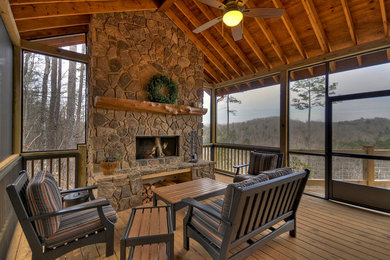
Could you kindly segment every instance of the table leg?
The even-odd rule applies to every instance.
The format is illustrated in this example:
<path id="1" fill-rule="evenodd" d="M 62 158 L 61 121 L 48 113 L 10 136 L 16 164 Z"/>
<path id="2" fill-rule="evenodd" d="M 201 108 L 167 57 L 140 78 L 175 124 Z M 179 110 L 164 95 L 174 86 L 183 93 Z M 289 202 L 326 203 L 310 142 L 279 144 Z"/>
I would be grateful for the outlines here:
<path id="1" fill-rule="evenodd" d="M 171 204 L 171 212 L 172 220 L 173 230 L 176 230 L 176 213 L 175 204 Z"/>
<path id="2" fill-rule="evenodd" d="M 168 241 L 169 247 L 169 253 L 168 251 L 169 260 L 173 260 L 174 258 L 174 235 L 172 234 L 169 239 L 169 243 Z"/>
<path id="3" fill-rule="evenodd" d="M 120 260 L 125 260 L 126 258 L 126 251 L 125 242 L 126 241 L 122 240 L 120 242 Z"/>
<path id="4" fill-rule="evenodd" d="M 157 196 L 155 192 L 153 195 L 153 206 L 156 207 L 157 205 Z"/>

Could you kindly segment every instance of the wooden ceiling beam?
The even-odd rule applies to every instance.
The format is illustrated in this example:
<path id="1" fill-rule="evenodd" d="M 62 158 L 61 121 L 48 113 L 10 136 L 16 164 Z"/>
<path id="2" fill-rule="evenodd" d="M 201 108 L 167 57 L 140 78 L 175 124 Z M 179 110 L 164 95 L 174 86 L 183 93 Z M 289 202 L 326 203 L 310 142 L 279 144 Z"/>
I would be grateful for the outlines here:
<path id="1" fill-rule="evenodd" d="M 214 78 L 217 82 L 221 82 L 222 80 L 220 76 L 218 74 L 208 63 L 204 62 L 204 68 L 212 78 Z"/>
<path id="2" fill-rule="evenodd" d="M 390 51 L 389 47 L 386 51 L 386 53 L 388 61 L 390 61 Z"/>
<path id="3" fill-rule="evenodd" d="M 286 11 L 285 11 L 281 18 L 283 23 L 286 28 L 296 47 L 298 51 L 303 58 L 308 58 L 308 56 L 306 50 L 305 50 L 301 41 Z M 276 8 L 280 8 L 284 9 L 284 7 L 280 0 L 272 0 L 273 3 Z"/>
<path id="4" fill-rule="evenodd" d="M 18 5 L 37 4 L 42 4 L 55 3 L 59 3 L 70 2 L 68 3 L 75 2 L 94 2 L 103 1 L 107 2 L 110 1 L 114 1 L 112 0 L 10 0 L 10 5 Z"/>
<path id="5" fill-rule="evenodd" d="M 172 5 L 177 1 L 175 0 L 164 0 L 164 1 L 158 9 L 158 11 L 164 12 L 172 7 Z"/>
<path id="6" fill-rule="evenodd" d="M 265 36 L 273 49 L 283 64 L 287 64 L 288 63 L 288 59 L 282 50 L 279 43 L 264 19 L 262 18 L 254 18 L 254 20 Z M 249 8 L 255 8 L 258 6 L 253 5 L 248 2 L 246 5 Z"/>
<path id="7" fill-rule="evenodd" d="M 348 27 L 350 35 L 351 38 L 355 46 L 357 44 L 357 40 L 356 33 L 355 31 L 353 22 L 352 17 L 350 10 L 348 6 L 347 0 L 340 0 L 342 5 L 342 7 L 345 17 Z"/>
<path id="8" fill-rule="evenodd" d="M 224 80 L 227 79 L 231 79 L 233 78 L 222 63 L 219 60 L 192 32 L 181 20 L 171 9 L 170 9 L 165 12 L 165 13 L 176 25 L 198 48 L 202 51 L 204 55 L 206 55 L 209 60 L 215 65 L 224 77 L 223 81 Z"/>
<path id="9" fill-rule="evenodd" d="M 307 14 L 314 31 L 314 32 L 322 50 L 325 53 L 331 51 L 330 45 L 317 12 L 315 8 L 314 4 L 312 0 L 301 0 L 303 6 Z"/>
<path id="10" fill-rule="evenodd" d="M 53 3 L 42 5 L 43 4 L 16 5 L 11 7 L 15 18 L 15 20 L 20 20 L 34 18 L 42 18 L 62 16 L 66 16 L 87 14 L 104 13 L 117 12 L 130 11 L 151 10 L 155 10 L 159 7 L 155 1 L 122 0 L 113 0 L 115 1 L 93 2 Z"/>
<path id="11" fill-rule="evenodd" d="M 241 60 L 252 73 L 253 71 L 253 73 L 257 71 L 255 67 L 237 44 L 229 33 L 225 32 L 223 34 L 222 27 L 223 26 L 219 26 L 219 24 L 216 26 L 214 26 L 222 37 L 224 38 L 232 49 Z M 209 21 L 217 17 L 215 15 L 210 9 L 210 8 L 203 4 L 197 1 L 194 1 L 194 3 L 201 11 L 206 17 Z M 247 31 L 245 27 L 245 25 L 242 30 Z"/>
<path id="12" fill-rule="evenodd" d="M 358 66 L 358 67 L 362 67 L 363 65 L 362 56 L 360 55 L 361 56 L 357 56 Z"/>
<path id="13" fill-rule="evenodd" d="M 43 30 L 24 32 L 20 34 L 20 35 L 22 39 L 27 40 L 37 39 L 54 37 L 61 36 L 77 34 L 84 33 L 88 32 L 88 25 L 82 25 L 80 26 L 75 26 L 62 28 L 58 28 Z"/>
<path id="14" fill-rule="evenodd" d="M 20 46 L 21 42 L 21 38 L 15 22 L 13 13 L 10 7 L 8 0 L 0 0 L 0 11 L 1 17 L 7 30 L 9 36 L 14 46 Z"/>
<path id="15" fill-rule="evenodd" d="M 85 34 L 81 34 L 79 35 L 75 35 L 63 37 L 58 37 L 46 39 L 44 39 L 33 41 L 41 44 L 49 45 L 47 46 L 60 47 L 69 46 L 73 45 L 84 44 L 86 43 Z"/>
<path id="16" fill-rule="evenodd" d="M 266 69 L 270 69 L 272 66 L 269 61 L 268 59 L 258 45 L 251 35 L 248 33 L 244 34 L 243 35 L 244 39 L 245 39 L 252 50 L 261 62 L 265 67 Z"/>
<path id="17" fill-rule="evenodd" d="M 30 31 L 40 30 L 45 29 L 49 29 L 65 27 L 81 25 L 89 24 L 90 20 L 90 15 L 77 15 L 73 16 L 55 17 L 43 18 L 24 20 L 20 20 L 16 21 L 16 23 L 20 33 Z"/>
<path id="18" fill-rule="evenodd" d="M 213 84 L 217 82 L 216 80 L 211 77 L 213 76 L 209 76 L 211 75 L 206 71 L 204 71 L 204 75 L 205 79 L 207 82 L 207 84 Z"/>
<path id="19" fill-rule="evenodd" d="M 200 33 L 203 35 L 203 36 L 216 51 L 219 54 L 226 64 L 228 64 L 231 68 L 236 74 L 235 76 L 242 76 L 243 74 L 242 69 L 238 66 L 224 49 L 211 34 L 208 30 L 206 30 Z M 193 14 L 191 10 L 186 6 L 184 2 L 180 1 L 175 3 L 175 5 L 183 14 L 190 22 L 195 28 L 201 26 L 202 24 Z"/>
<path id="20" fill-rule="evenodd" d="M 349 6 L 348 5 L 347 0 L 340 0 L 341 2 L 345 18 L 346 18 L 347 24 L 351 39 L 354 45 L 356 45 L 358 44 L 357 39 L 356 32 L 354 28 L 354 25 L 352 17 Z M 359 57 L 358 55 L 357 60 L 360 68 L 362 65 L 362 60 L 360 56 Z"/>
<path id="21" fill-rule="evenodd" d="M 386 9 L 385 0 L 379 0 L 380 6 L 381 15 L 384 29 L 384 33 L 386 37 L 389 36 L 389 28 L 387 16 Z"/>

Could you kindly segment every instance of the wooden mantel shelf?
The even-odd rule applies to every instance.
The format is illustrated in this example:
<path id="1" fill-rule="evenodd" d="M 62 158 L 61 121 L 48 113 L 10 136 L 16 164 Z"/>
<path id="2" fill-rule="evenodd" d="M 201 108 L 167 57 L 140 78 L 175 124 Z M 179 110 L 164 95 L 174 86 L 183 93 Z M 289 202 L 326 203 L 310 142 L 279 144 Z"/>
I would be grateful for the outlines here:
<path id="1" fill-rule="evenodd" d="M 189 106 L 168 104 L 160 103 L 145 101 L 141 101 L 126 99 L 107 97 L 100 96 L 96 96 L 94 103 L 95 107 L 104 109 L 125 111 L 140 112 L 159 113 L 175 115 L 203 115 L 207 113 L 207 109 L 203 108 L 198 108 Z"/>

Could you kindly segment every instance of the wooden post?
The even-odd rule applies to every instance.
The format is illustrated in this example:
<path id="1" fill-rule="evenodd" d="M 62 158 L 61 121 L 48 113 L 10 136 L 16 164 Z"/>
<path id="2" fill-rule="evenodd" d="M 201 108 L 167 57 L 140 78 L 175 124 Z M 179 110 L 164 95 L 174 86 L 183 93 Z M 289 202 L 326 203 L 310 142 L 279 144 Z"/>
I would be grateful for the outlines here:
<path id="1" fill-rule="evenodd" d="M 215 86 L 211 89 L 211 122 L 210 126 L 211 128 L 211 144 L 212 142 L 211 151 L 211 159 L 213 162 L 217 158 L 216 153 L 215 145 L 216 141 L 216 122 L 217 118 L 216 107 L 216 89 L 214 88 Z"/>
<path id="2" fill-rule="evenodd" d="M 78 187 L 85 187 L 87 184 L 87 145 L 78 145 L 79 157 L 78 166 Z"/>
<path id="3" fill-rule="evenodd" d="M 375 161 L 371 159 L 363 159 L 363 180 L 367 182 L 365 183 L 370 186 L 374 186 L 375 184 Z M 363 146 L 364 153 L 367 154 L 374 154 L 374 146 Z"/>
<path id="4" fill-rule="evenodd" d="M 285 70 L 280 72 L 280 78 L 280 152 L 284 154 L 284 159 L 283 166 L 287 166 L 289 161 L 288 150 L 288 124 L 289 120 L 288 115 L 288 111 L 289 107 L 288 106 L 289 102 L 288 97 L 288 72 L 289 71 Z"/>
<path id="5" fill-rule="evenodd" d="M 13 71 L 13 82 L 14 80 L 13 87 L 13 154 L 17 154 L 21 153 L 21 137 L 22 133 L 21 127 L 22 117 L 21 119 L 22 111 L 21 113 L 22 107 L 22 77 L 22 52 L 20 47 L 14 45 Z"/>

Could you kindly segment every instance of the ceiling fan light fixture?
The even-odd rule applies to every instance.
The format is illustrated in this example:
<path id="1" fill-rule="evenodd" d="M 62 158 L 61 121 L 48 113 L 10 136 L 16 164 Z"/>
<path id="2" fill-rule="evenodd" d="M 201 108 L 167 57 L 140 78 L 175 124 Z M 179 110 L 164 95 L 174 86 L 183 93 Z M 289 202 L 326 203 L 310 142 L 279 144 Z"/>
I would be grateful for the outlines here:
<path id="1" fill-rule="evenodd" d="M 243 14 L 241 11 L 237 10 L 233 10 L 226 12 L 223 16 L 223 21 L 227 26 L 232 27 L 236 26 L 241 22 L 243 18 Z"/>

